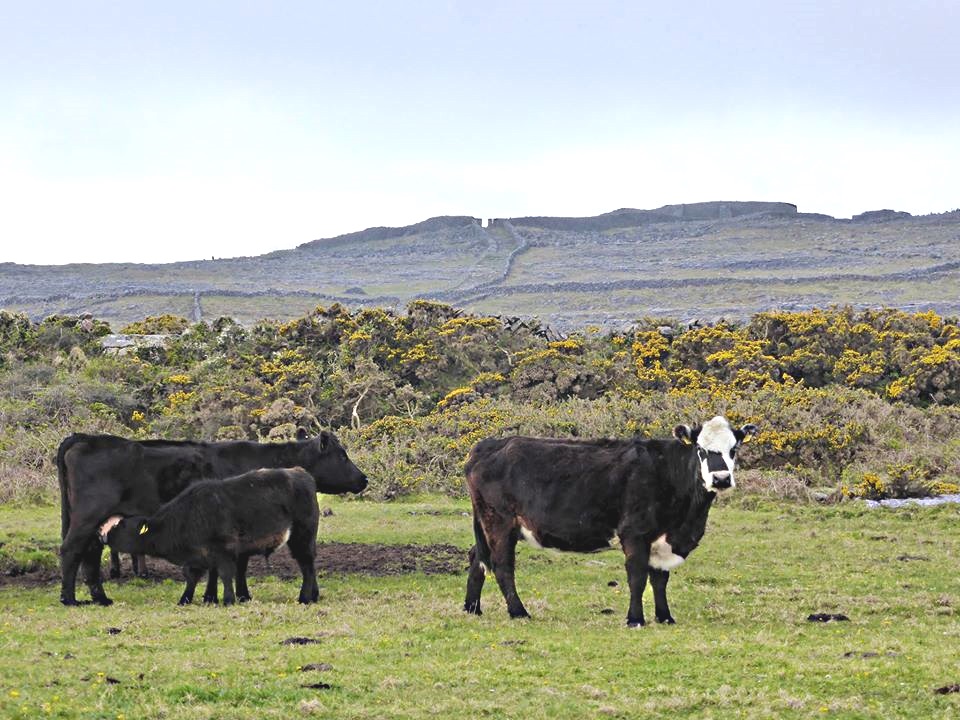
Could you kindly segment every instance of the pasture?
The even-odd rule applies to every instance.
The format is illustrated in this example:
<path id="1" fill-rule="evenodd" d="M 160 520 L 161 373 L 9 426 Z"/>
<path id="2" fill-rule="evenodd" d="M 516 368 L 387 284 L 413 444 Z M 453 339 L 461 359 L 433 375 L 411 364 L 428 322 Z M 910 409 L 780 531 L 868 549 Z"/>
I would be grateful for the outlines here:
<path id="1" fill-rule="evenodd" d="M 533 619 L 511 622 L 493 578 L 484 587 L 482 618 L 462 613 L 467 550 L 472 543 L 468 501 L 426 495 L 388 503 L 320 498 L 333 514 L 320 520 L 320 604 L 307 607 L 296 604 L 297 580 L 286 577 L 283 549 L 268 570 L 251 568 L 252 603 L 231 607 L 179 606 L 180 578 L 111 581 L 106 585 L 114 606 L 66 608 L 59 605 L 56 568 L 60 521 L 56 505 L 0 505 L 0 716 L 86 718 L 492 717 L 543 718 L 608 717 L 728 718 L 733 717 L 929 718 L 960 716 L 960 694 L 935 692 L 960 681 L 960 535 L 958 506 L 871 510 L 851 501 L 830 506 L 774 501 L 745 493 L 725 499 L 711 512 L 706 538 L 685 564 L 671 575 L 670 600 L 678 625 L 628 630 L 624 623 L 628 598 L 620 550 L 587 555 L 564 554 L 518 547 L 517 585 Z M 850 621 L 809 622 L 814 613 L 843 613 Z M 644 609 L 653 616 L 649 589 Z"/>

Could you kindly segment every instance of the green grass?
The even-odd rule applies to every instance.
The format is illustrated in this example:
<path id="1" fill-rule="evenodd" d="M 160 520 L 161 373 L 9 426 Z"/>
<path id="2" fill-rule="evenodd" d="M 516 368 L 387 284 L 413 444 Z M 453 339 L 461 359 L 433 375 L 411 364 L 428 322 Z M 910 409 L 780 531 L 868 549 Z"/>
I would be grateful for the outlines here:
<path id="1" fill-rule="evenodd" d="M 494 581 L 487 580 L 482 618 L 461 613 L 465 575 L 323 576 L 320 605 L 305 608 L 295 604 L 296 582 L 253 578 L 254 602 L 241 607 L 176 607 L 180 584 L 136 581 L 106 586 L 117 603 L 111 607 L 61 608 L 56 587 L 24 588 L 3 586 L 0 596 L 0 717 L 240 718 L 309 716 L 348 718 L 399 717 L 653 717 L 686 718 L 773 717 L 911 718 L 950 717 L 960 714 L 960 695 L 936 695 L 934 688 L 960 681 L 956 649 L 960 643 L 959 510 L 956 506 L 888 511 L 849 505 L 828 508 L 767 502 L 747 497 L 716 508 L 702 547 L 673 575 L 669 594 L 677 626 L 629 630 L 624 626 L 627 598 L 620 551 L 585 556 L 519 548 L 517 583 L 533 620 L 510 621 Z M 356 542 L 472 544 L 466 502 L 426 496 L 410 502 L 384 504 L 321 498 L 335 513 L 321 521 L 320 539 Z M 58 538 L 56 507 L 0 507 L 0 541 L 28 549 L 31 537 L 42 549 Z M 843 612 L 851 622 L 816 624 L 805 621 L 812 612 Z M 281 645 L 294 636 L 318 639 L 316 645 Z M 309 663 L 329 663 L 329 671 L 299 670 Z M 329 690 L 302 687 L 327 682 Z"/>

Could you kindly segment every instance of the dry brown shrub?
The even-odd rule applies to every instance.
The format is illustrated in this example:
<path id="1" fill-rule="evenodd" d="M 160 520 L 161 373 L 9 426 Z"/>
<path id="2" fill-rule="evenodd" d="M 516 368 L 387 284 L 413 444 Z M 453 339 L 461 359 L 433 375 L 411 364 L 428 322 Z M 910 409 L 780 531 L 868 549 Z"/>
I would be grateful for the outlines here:
<path id="1" fill-rule="evenodd" d="M 22 465 L 12 465 L 3 461 L 0 465 L 0 503 L 6 503 L 14 501 L 35 502 L 53 499 L 59 491 L 56 476 L 47 471 Z"/>

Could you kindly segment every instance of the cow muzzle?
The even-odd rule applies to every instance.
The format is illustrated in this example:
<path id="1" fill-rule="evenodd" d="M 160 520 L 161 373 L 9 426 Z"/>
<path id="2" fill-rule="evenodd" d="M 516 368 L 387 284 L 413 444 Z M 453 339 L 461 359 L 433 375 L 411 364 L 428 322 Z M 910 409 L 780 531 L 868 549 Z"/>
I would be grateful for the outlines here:
<path id="1" fill-rule="evenodd" d="M 711 483 L 712 487 L 718 490 L 724 490 L 733 487 L 733 482 L 732 473 L 725 471 L 720 472 L 715 472 L 711 474 Z"/>
<path id="2" fill-rule="evenodd" d="M 368 479 L 366 475 L 361 474 L 359 481 L 358 481 L 354 490 L 355 493 L 359 493 L 366 489 L 368 485 Z"/>

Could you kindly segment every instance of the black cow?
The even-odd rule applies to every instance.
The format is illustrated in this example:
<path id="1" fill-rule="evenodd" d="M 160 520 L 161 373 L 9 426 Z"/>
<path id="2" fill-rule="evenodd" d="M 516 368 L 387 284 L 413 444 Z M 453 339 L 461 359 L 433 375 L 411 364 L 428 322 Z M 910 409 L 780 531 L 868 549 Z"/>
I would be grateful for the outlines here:
<path id="1" fill-rule="evenodd" d="M 670 570 L 682 563 L 704 535 L 708 512 L 718 491 L 734 487 L 734 456 L 741 443 L 757 432 L 754 424 L 733 430 L 725 418 L 717 416 L 700 427 L 676 426 L 673 440 L 641 439 L 583 441 L 519 437 L 481 440 L 472 450 L 466 465 L 467 484 L 473 503 L 475 542 L 471 557 L 464 610 L 481 615 L 480 598 L 487 569 L 491 569 L 505 598 L 511 618 L 530 617 L 518 596 L 514 580 L 515 546 L 521 536 L 537 547 L 586 552 L 607 548 L 614 535 L 618 536 L 624 552 L 631 599 L 626 623 L 631 627 L 645 624 L 641 598 L 649 575 L 653 587 L 657 622 L 673 623 L 665 593 Z"/>
<path id="2" fill-rule="evenodd" d="M 197 582 L 206 570 L 214 570 L 224 584 L 223 603 L 227 605 L 250 598 L 246 582 L 247 561 L 251 555 L 271 553 L 285 543 L 301 569 L 302 579 L 299 603 L 317 602 L 319 595 L 315 571 L 316 539 L 320 512 L 316 495 L 318 488 L 315 479 L 301 468 L 256 470 L 225 480 L 208 480 L 193 484 L 150 516 L 110 517 L 99 530 L 100 541 L 122 552 L 158 556 L 182 566 L 187 583 L 179 602 L 183 605 L 191 603 Z M 236 578 L 236 595 L 233 586 Z"/>
<path id="3" fill-rule="evenodd" d="M 100 573 L 102 546 L 97 533 L 98 526 L 110 515 L 146 515 L 152 513 L 192 483 L 207 479 L 223 479 L 256 469 L 303 467 L 315 480 L 318 491 L 328 493 L 361 492 L 367 484 L 366 476 L 351 462 L 342 446 L 331 432 L 322 432 L 315 438 L 275 444 L 240 441 L 208 443 L 158 440 L 135 441 L 113 436 L 73 434 L 61 443 L 57 458 L 61 495 L 62 544 L 61 549 L 62 582 L 61 603 L 76 606 L 75 585 L 80 565 L 94 603 L 105 605 L 111 604 L 103 589 Z M 215 578 L 211 579 L 205 599 L 214 600 L 216 591 Z"/>

